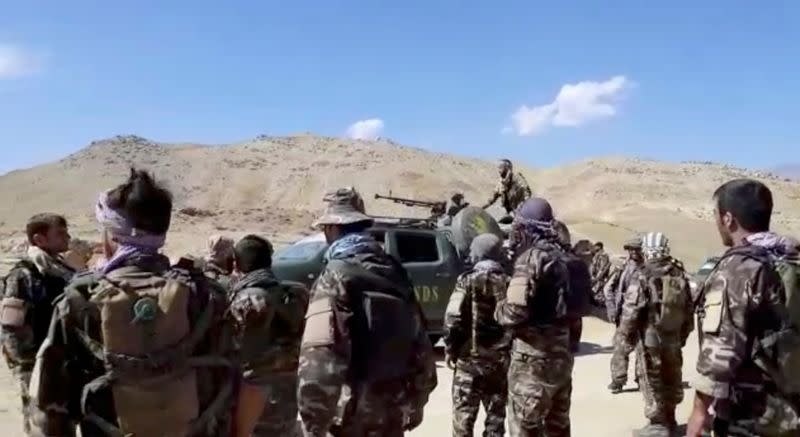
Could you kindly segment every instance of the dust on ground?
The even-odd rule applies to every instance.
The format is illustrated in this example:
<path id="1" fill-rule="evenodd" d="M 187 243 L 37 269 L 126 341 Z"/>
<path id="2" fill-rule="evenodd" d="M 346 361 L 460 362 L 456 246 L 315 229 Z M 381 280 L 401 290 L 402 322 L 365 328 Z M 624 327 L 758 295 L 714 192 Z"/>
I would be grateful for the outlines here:
<path id="1" fill-rule="evenodd" d="M 629 436 L 632 431 L 645 425 L 644 406 L 641 395 L 631 381 L 623 393 L 612 395 L 606 388 L 610 381 L 609 366 L 613 325 L 589 316 L 585 320 L 581 349 L 575 361 L 571 415 L 573 436 L 610 437 Z M 425 420 L 421 426 L 409 434 L 413 437 L 450 435 L 452 431 L 451 396 L 452 372 L 440 361 L 438 365 L 439 384 L 432 395 L 425 411 Z M 20 403 L 15 384 L 5 367 L 0 370 L 0 435 L 6 437 L 22 437 Z M 696 334 L 692 334 L 684 350 L 684 382 L 690 382 L 696 374 L 694 368 L 698 351 Z M 684 400 L 677 409 L 678 423 L 685 423 L 690 411 L 693 393 L 686 385 Z M 479 436 L 483 429 L 483 412 L 481 412 L 475 434 Z M 632 354 L 629 378 L 632 382 L 634 358 Z"/>

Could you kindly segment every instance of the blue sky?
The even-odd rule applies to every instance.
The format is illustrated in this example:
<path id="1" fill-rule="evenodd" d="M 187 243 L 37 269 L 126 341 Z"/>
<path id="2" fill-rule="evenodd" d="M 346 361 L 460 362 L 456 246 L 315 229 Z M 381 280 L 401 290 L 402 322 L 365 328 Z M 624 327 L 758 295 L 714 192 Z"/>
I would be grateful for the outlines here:
<path id="1" fill-rule="evenodd" d="M 767 167 L 798 159 L 800 106 L 800 3 L 787 1 L 762 2 L 724 1 L 656 3 L 636 1 L 589 2 L 367 1 L 222 2 L 200 1 L 31 1 L 4 3 L 0 22 L 0 172 L 57 159 L 97 139 L 127 132 L 162 141 L 233 142 L 265 133 L 282 134 L 304 131 L 343 136 L 358 121 L 370 119 L 361 135 L 379 134 L 408 145 L 481 157 L 507 156 L 537 166 L 550 166 L 590 156 L 626 154 L 671 160 L 713 160 L 754 167 Z"/>

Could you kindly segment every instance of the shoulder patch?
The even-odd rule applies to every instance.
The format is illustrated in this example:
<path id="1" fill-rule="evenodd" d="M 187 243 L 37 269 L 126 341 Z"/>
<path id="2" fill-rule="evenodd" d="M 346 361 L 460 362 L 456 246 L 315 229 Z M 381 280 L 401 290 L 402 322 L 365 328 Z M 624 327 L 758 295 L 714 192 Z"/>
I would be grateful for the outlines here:
<path id="1" fill-rule="evenodd" d="M 334 333 L 335 323 L 332 299 L 327 298 L 322 298 L 314 301 L 309 304 L 306 316 L 306 325 L 301 344 L 301 348 L 307 348 L 321 346 L 329 346 L 334 344 Z"/>
<path id="2" fill-rule="evenodd" d="M 723 275 L 714 275 L 706 284 L 704 310 L 705 314 L 702 325 L 702 331 L 705 333 L 715 334 L 719 332 L 722 323 L 723 311 L 724 295 L 727 288 L 727 278 Z"/>

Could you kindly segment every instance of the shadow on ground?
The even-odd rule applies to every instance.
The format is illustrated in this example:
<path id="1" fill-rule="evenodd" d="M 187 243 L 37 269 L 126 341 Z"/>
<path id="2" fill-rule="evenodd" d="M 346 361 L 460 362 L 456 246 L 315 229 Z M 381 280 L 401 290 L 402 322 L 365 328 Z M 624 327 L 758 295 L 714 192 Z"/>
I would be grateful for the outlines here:
<path id="1" fill-rule="evenodd" d="M 598 354 L 609 354 L 613 352 L 613 346 L 603 346 L 595 343 L 585 342 L 581 342 L 578 352 L 574 355 L 578 356 Z"/>

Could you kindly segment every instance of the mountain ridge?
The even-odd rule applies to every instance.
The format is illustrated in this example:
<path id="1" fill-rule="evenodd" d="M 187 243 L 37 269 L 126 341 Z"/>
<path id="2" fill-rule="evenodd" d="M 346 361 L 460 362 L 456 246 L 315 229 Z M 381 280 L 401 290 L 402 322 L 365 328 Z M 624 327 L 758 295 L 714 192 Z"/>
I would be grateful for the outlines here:
<path id="1" fill-rule="evenodd" d="M 120 136 L 94 141 L 84 148 L 58 161 L 0 176 L 0 201 L 14 207 L 0 219 L 0 240 L 19 241 L 26 218 L 39 211 L 61 212 L 68 217 L 77 236 L 97 237 L 91 209 L 98 193 L 123 181 L 132 165 L 150 170 L 173 191 L 177 213 L 167 249 L 171 253 L 202 251 L 208 234 L 221 232 L 239 236 L 252 231 L 286 242 L 310 232 L 309 225 L 322 208 L 321 195 L 328 189 L 351 184 L 363 194 L 369 214 L 420 216 L 428 212 L 373 199 L 374 194 L 393 192 L 395 196 L 445 201 L 453 191 L 462 191 L 471 204 L 484 204 L 497 182 L 496 162 L 400 145 L 389 139 L 366 141 L 303 134 L 285 137 L 264 135 L 242 142 L 220 145 L 187 143 L 164 143 L 133 135 Z M 533 168 L 517 162 L 514 168 L 524 173 L 535 193 L 549 199 L 560 217 L 564 218 L 575 235 L 604 240 L 612 251 L 632 235 L 654 229 L 666 232 L 675 244 L 674 251 L 692 265 L 721 249 L 713 227 L 711 193 L 719 184 L 736 177 L 752 177 L 763 180 L 774 190 L 776 201 L 776 225 L 779 230 L 799 235 L 800 184 L 762 171 L 749 170 L 718 163 L 666 163 L 648 159 L 615 156 L 587 159 L 552 168 Z M 202 212 L 188 215 L 179 211 Z"/>

